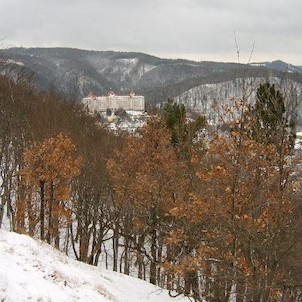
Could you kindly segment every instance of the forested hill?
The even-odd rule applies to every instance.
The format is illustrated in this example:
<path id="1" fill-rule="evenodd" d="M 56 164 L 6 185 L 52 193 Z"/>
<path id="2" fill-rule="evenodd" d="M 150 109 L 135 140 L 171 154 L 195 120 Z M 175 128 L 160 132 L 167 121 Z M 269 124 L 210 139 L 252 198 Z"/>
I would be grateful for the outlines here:
<path id="1" fill-rule="evenodd" d="M 137 277 L 198 302 L 236 301 L 302 301 L 302 247 L 301 234 L 302 218 L 301 199 L 302 195 L 301 146 L 294 144 L 295 126 L 285 114 L 285 99 L 275 85 L 268 83 L 259 85 L 255 104 L 249 106 L 237 100 L 233 120 L 216 130 L 203 116 L 188 120 L 184 106 L 173 101 L 167 102 L 159 115 L 150 118 L 138 135 L 110 131 L 101 123 L 98 115 L 88 115 L 81 105 L 52 93 L 37 92 L 24 81 L 13 81 L 9 77 L 0 76 L 0 181 L 1 185 L 0 212 L 0 227 L 36 238 L 82 262 Z M 136 298 L 132 296 L 144 283 L 124 283 L 122 291 L 113 291 L 113 286 L 121 284 L 116 274 L 102 274 L 96 269 L 79 270 L 80 264 L 74 266 L 65 258 L 61 260 L 69 266 L 58 263 L 49 249 L 37 250 L 33 242 L 10 236 L 0 231 L 0 301 L 86 301 L 115 301 L 152 301 L 149 289 Z M 223 114 L 233 114 L 227 110 Z"/>
<path id="2" fill-rule="evenodd" d="M 160 58 L 141 53 L 129 52 L 99 51 L 93 51 L 65 48 L 11 48 L 0 51 L 1 73 L 11 72 L 15 75 L 21 72 L 24 76 L 29 77 L 34 85 L 40 89 L 45 90 L 53 89 L 67 95 L 71 95 L 79 99 L 88 94 L 91 90 L 98 94 L 104 94 L 113 89 L 118 94 L 128 93 L 132 90 L 145 96 L 147 101 L 152 103 L 165 101 L 169 98 L 174 98 L 190 89 L 204 84 L 225 82 L 244 77 L 263 77 L 274 76 L 282 78 L 284 74 L 298 82 L 302 82 L 302 68 L 279 61 L 263 63 L 244 64 L 230 63 L 207 62 L 203 61 L 197 62 L 179 59 L 175 60 Z"/>

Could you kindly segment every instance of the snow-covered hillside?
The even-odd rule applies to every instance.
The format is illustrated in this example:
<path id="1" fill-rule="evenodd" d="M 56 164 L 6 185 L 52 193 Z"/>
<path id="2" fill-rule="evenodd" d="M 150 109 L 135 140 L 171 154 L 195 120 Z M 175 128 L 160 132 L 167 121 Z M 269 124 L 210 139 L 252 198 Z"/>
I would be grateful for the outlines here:
<path id="1" fill-rule="evenodd" d="M 244 97 L 249 101 L 253 103 L 258 86 L 268 81 L 272 84 L 276 85 L 277 89 L 280 89 L 288 105 L 288 111 L 293 113 L 293 109 L 299 118 L 298 124 L 301 124 L 302 109 L 301 105 L 302 93 L 302 84 L 288 79 L 283 79 L 276 77 L 263 78 L 261 77 L 254 77 L 252 78 L 237 78 L 231 81 L 222 82 L 214 84 L 206 84 L 197 86 L 185 91 L 176 97 L 175 98 L 176 102 L 184 104 L 186 108 L 203 114 L 208 117 L 209 120 L 216 124 L 218 123 L 226 107 L 231 108 L 235 104 L 235 100 Z"/>
<path id="2" fill-rule="evenodd" d="M 10 302 L 27 301 L 53 301 L 58 302 L 62 301 L 71 302 L 75 301 L 88 302 L 141 302 L 145 301 L 154 302 L 190 301 L 186 298 L 173 298 L 169 297 L 168 292 L 141 280 L 117 273 L 102 270 L 98 268 L 81 263 L 69 258 L 45 243 L 34 240 L 27 236 L 1 230 L 0 232 L 0 301 Z"/>
<path id="3" fill-rule="evenodd" d="M 292 79 L 301 83 L 302 69 L 298 66 L 294 66 L 281 61 L 267 62 L 260 62 L 252 64 L 244 64 L 201 61 L 197 62 L 179 59 L 175 60 L 169 59 L 163 59 L 142 53 L 130 52 L 98 51 L 91 51 L 67 48 L 21 48 L 0 49 L 0 74 L 22 75 L 31 79 L 31 84 L 35 87 L 46 91 L 55 89 L 61 94 L 80 100 L 91 91 L 103 96 L 112 90 L 119 94 L 127 93 L 134 91 L 145 96 L 146 102 L 154 104 L 164 102 L 170 98 L 174 98 L 190 89 L 204 84 L 221 83 L 234 80 L 241 77 L 264 77 L 273 76 Z"/>

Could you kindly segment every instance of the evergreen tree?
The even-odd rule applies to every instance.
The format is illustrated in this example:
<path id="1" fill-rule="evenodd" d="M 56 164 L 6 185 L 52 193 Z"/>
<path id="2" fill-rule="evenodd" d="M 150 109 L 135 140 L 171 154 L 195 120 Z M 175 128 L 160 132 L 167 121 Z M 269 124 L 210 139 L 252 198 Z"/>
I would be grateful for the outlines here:
<path id="1" fill-rule="evenodd" d="M 177 149 L 179 155 L 184 158 L 184 157 L 191 158 L 191 148 L 195 145 L 203 142 L 197 138 L 201 130 L 205 127 L 206 123 L 205 117 L 201 116 L 194 121 L 187 120 L 187 113 L 184 104 L 179 104 L 174 101 L 170 98 L 163 109 L 163 118 L 167 128 L 171 131 L 171 142 L 173 146 Z"/>
<path id="2" fill-rule="evenodd" d="M 286 139 L 288 142 L 291 150 L 293 146 L 294 134 L 294 123 L 289 123 L 286 113 L 285 106 L 285 101 L 283 95 L 279 90 L 275 89 L 275 84 L 266 83 L 260 85 L 256 93 L 256 100 L 255 104 L 251 109 L 249 113 L 252 120 L 251 135 L 256 141 L 267 145 L 274 144 L 280 152 Z"/>
<path id="3" fill-rule="evenodd" d="M 186 117 L 186 112 L 185 108 L 183 104 L 178 104 L 172 100 L 170 98 L 163 109 L 163 114 L 164 118 L 167 128 L 171 130 L 172 132 L 171 137 L 171 141 L 174 146 L 179 145 L 184 138 L 185 130 L 185 126 L 184 128 Z"/>

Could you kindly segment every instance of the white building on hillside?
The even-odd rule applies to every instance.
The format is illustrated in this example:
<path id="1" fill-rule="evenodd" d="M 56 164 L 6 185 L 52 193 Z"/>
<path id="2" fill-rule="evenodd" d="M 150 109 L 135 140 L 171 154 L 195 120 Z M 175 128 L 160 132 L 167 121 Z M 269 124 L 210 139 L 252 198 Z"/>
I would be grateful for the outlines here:
<path id="1" fill-rule="evenodd" d="M 87 108 L 90 112 L 103 112 L 109 109 L 113 111 L 117 110 L 118 108 L 122 108 L 126 111 L 132 110 L 133 111 L 145 111 L 145 101 L 144 96 L 137 96 L 132 91 L 129 95 L 123 96 L 118 96 L 111 92 L 106 96 L 96 96 L 94 93 L 90 92 L 89 95 L 82 100 L 83 103 Z"/>

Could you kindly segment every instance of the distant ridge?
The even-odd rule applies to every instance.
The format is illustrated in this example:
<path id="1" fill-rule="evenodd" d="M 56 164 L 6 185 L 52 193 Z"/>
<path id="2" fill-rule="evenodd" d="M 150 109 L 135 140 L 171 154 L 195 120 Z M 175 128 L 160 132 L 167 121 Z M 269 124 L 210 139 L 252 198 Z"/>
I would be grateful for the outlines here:
<path id="1" fill-rule="evenodd" d="M 119 94 L 127 93 L 133 90 L 140 94 L 145 95 L 147 103 L 161 102 L 174 97 L 191 88 L 205 83 L 216 83 L 246 76 L 267 76 L 273 74 L 280 77 L 283 72 L 301 82 L 302 68 L 279 61 L 261 63 L 261 66 L 253 64 L 248 65 L 235 63 L 201 62 L 179 59 L 163 59 L 143 53 L 131 52 L 125 52 L 84 50 L 71 48 L 11 48 L 0 50 L 1 74 L 10 69 L 14 72 L 21 72 L 27 76 L 33 75 L 32 81 L 35 86 L 42 90 L 55 89 L 62 94 L 75 96 L 79 99 L 88 94 L 91 90 L 100 95 L 106 94 L 110 89 Z"/>

